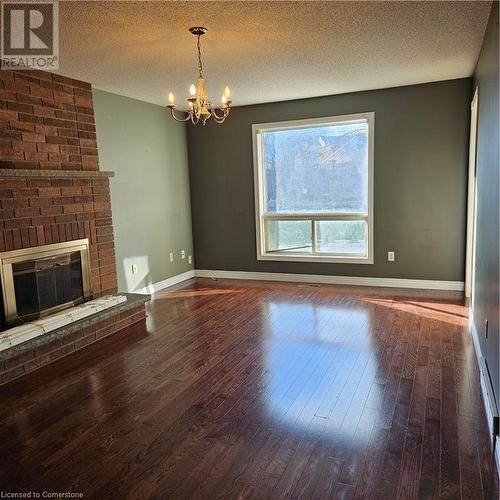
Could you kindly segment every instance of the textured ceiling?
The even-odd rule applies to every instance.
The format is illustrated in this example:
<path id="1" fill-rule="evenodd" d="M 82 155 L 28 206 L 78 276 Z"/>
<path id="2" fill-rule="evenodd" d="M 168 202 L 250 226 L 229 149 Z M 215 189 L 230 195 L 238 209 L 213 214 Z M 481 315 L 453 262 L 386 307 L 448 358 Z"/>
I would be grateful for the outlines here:
<path id="1" fill-rule="evenodd" d="M 191 26 L 204 24 L 210 31 L 201 39 L 209 97 L 218 102 L 224 85 L 229 84 L 234 94 L 234 106 L 348 92 L 464 77 L 472 74 L 479 52 L 491 2 L 450 1 L 378 2 L 303 1 L 299 2 L 152 2 L 66 1 L 60 3 L 60 74 L 91 82 L 97 88 L 164 105 L 167 88 L 173 90 L 178 102 L 187 97 L 189 85 L 196 79 L 196 39 L 186 30 Z"/>

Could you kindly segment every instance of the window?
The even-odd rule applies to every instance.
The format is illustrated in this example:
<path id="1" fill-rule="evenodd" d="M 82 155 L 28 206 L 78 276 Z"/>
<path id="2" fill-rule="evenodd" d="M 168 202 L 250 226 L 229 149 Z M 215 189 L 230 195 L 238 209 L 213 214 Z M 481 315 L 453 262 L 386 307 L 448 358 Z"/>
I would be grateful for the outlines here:
<path id="1" fill-rule="evenodd" d="M 354 115 L 253 125 L 255 191 L 257 244 L 257 259 L 262 260 L 340 262 L 347 263 L 373 263 L 373 142 L 374 112 Z"/>

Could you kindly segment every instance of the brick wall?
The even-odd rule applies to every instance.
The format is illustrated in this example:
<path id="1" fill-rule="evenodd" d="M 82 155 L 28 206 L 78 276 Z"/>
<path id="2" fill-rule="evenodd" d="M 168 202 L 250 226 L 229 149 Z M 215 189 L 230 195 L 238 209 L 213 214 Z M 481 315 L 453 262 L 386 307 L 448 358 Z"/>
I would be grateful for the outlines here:
<path id="1" fill-rule="evenodd" d="M 21 169 L 36 173 L 42 177 L 2 175 L 0 179 L 0 251 L 5 251 L 84 238 L 89 238 L 93 296 L 116 293 L 117 281 L 109 184 L 109 178 L 95 175 L 99 169 L 91 84 L 39 71 L 10 71 L 0 70 L 0 168 L 13 173 Z M 78 170 L 79 177 L 71 177 Z"/>
<path id="2" fill-rule="evenodd" d="M 107 336 L 120 331 L 126 334 L 135 331 L 145 331 L 145 306 L 141 305 L 133 309 L 123 312 L 118 315 L 102 321 L 95 325 L 83 329 L 64 338 L 41 347 L 30 350 L 8 360 L 0 363 L 0 385 L 22 376 L 91 344 Z"/>
<path id="3" fill-rule="evenodd" d="M 91 85 L 61 76 L 39 71 L 9 71 L 1 70 L 0 75 L 0 168 L 12 168 L 58 170 L 78 170 L 95 171 L 99 169 Z"/>
<path id="4" fill-rule="evenodd" d="M 116 292 L 117 281 L 109 187 L 108 178 L 7 178 L 0 180 L 0 252 L 85 238 L 89 238 L 90 248 L 90 259 L 93 295 L 98 296 Z"/>

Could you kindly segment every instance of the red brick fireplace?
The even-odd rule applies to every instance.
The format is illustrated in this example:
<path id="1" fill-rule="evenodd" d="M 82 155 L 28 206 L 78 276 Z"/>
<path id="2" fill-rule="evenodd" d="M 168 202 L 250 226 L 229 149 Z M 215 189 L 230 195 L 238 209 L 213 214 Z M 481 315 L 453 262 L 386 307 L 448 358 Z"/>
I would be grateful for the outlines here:
<path id="1" fill-rule="evenodd" d="M 117 293 L 117 281 L 109 182 L 112 172 L 100 171 L 99 164 L 91 85 L 87 83 L 40 71 L 0 71 L 0 252 L 87 238 L 89 242 L 92 296 L 96 297 Z M 34 349 L 16 359 L 0 362 L 0 383 L 23 374 L 32 366 L 46 363 L 35 363 L 38 352 Z M 59 357 L 56 351 L 63 348 L 61 356 L 81 346 L 81 336 L 73 334 L 68 342 L 60 339 L 53 345 L 44 346 L 43 354 L 47 363 Z M 144 320 L 144 304 L 136 310 L 130 310 L 134 320 Z M 101 328 L 97 325 L 87 343 L 97 339 L 95 332 Z M 128 315 L 122 312 L 121 319 L 127 319 Z M 109 318 L 103 328 L 109 327 Z"/>

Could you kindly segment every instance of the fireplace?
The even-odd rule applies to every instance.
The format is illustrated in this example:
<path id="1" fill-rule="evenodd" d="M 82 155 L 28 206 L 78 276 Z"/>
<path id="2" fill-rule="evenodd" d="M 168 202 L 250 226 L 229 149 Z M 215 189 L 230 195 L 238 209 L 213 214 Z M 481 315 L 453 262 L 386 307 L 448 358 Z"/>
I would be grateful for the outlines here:
<path id="1" fill-rule="evenodd" d="M 109 180 L 115 174 L 100 169 L 91 85 L 59 75 L 38 71 L 5 71 L 0 71 L 0 139 L 1 143 L 0 188 L 0 385 L 41 367 L 112 334 L 134 328 L 145 331 L 145 304 L 150 298 L 144 295 L 117 294 L 117 275 Z"/>
<path id="2" fill-rule="evenodd" d="M 0 271 L 2 287 L 3 311 L 4 325 L 8 328 L 24 322 L 47 316 L 58 311 L 71 307 L 91 298 L 91 286 L 89 262 L 89 239 L 82 239 L 73 241 L 34 247 L 0 253 Z"/>

